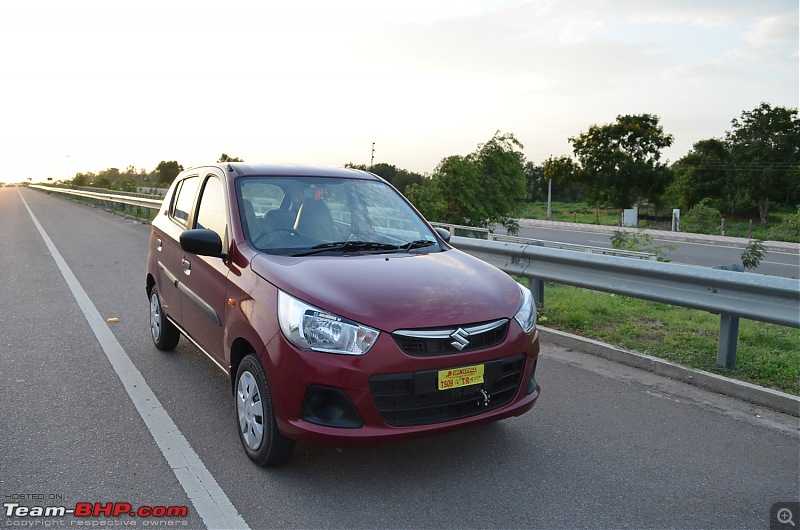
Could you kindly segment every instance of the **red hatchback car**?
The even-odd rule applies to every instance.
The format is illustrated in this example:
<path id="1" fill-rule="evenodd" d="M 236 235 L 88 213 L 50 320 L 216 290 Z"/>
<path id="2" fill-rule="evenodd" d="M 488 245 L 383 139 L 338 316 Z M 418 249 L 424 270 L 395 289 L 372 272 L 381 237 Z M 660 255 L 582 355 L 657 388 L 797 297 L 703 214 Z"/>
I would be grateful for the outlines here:
<path id="1" fill-rule="evenodd" d="M 432 228 L 401 194 L 377 175 L 357 170 L 229 163 L 195 168 L 182 172 L 173 183 L 152 226 L 146 279 L 152 339 L 159 350 L 174 350 L 182 333 L 231 377 L 237 428 L 246 454 L 258 465 L 275 465 L 288 459 L 296 441 L 338 447 L 372 445 L 444 432 L 521 414 L 532 408 L 540 392 L 535 376 L 539 347 L 535 308 L 530 291 L 496 268 L 451 247 L 447 231 Z"/>

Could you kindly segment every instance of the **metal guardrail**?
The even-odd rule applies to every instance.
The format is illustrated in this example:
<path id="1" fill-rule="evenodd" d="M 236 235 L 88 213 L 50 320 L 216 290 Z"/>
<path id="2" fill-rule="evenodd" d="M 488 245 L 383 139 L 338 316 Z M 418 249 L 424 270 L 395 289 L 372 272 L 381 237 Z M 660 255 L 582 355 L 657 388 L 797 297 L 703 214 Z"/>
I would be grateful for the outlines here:
<path id="1" fill-rule="evenodd" d="M 507 273 L 529 279 L 537 303 L 544 304 L 544 282 L 548 281 L 705 311 L 720 315 L 720 329 L 717 364 L 724 367 L 735 366 L 739 324 L 739 317 L 796 328 L 800 328 L 800 280 L 657 261 L 650 257 L 637 260 L 625 259 L 647 254 L 613 250 L 616 255 L 607 255 L 610 249 L 553 243 L 562 248 L 552 248 L 541 241 L 503 236 L 496 240 L 451 236 L 450 244 L 492 264 Z M 28 185 L 33 188 L 151 209 L 161 208 L 161 200 L 36 185 Z M 459 229 L 475 232 L 486 232 L 488 236 L 499 237 L 484 229 L 437 223 L 431 223 L 454 232 Z"/>
<path id="2" fill-rule="evenodd" d="M 589 246 L 568 243 L 534 239 L 495 233 L 488 229 L 476 227 L 472 227 L 442 223 L 431 223 L 432 226 L 447 229 L 454 236 L 458 232 L 470 234 L 480 234 L 479 239 L 519 243 L 582 252 L 648 260 L 658 260 L 657 255 L 653 253 L 632 251 Z"/>
<path id="3" fill-rule="evenodd" d="M 548 281 L 705 311 L 720 315 L 720 329 L 717 364 L 724 367 L 735 366 L 739 323 L 739 317 L 796 328 L 800 328 L 800 280 L 672 263 L 633 260 L 612 256 L 573 252 L 568 250 L 516 243 L 492 241 L 453 236 L 450 242 L 455 247 L 478 257 L 513 275 L 528 278 L 537 301 L 542 304 L 544 297 L 544 282 Z"/>
<path id="4" fill-rule="evenodd" d="M 122 194 L 126 192 L 109 193 L 90 191 L 80 189 L 62 188 L 50 186 L 36 185 L 29 185 L 28 188 L 33 188 L 40 189 L 44 191 L 66 194 L 103 201 L 140 207 L 148 209 L 159 209 L 164 199 L 153 199 Z"/>

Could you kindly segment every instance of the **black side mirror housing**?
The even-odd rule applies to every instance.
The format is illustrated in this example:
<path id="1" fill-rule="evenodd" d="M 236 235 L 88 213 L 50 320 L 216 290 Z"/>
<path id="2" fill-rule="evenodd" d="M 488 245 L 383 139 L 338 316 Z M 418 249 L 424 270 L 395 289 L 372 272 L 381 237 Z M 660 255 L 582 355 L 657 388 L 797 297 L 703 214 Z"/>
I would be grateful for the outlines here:
<path id="1" fill-rule="evenodd" d="M 451 236 L 450 232 L 449 231 L 439 227 L 436 227 L 435 230 L 438 235 L 447 243 L 449 243 Z"/>
<path id="2" fill-rule="evenodd" d="M 206 229 L 192 229 L 181 232 L 180 239 L 180 247 L 186 252 L 202 256 L 218 257 L 224 259 L 228 257 L 222 250 L 222 242 L 220 237 L 216 232 Z"/>

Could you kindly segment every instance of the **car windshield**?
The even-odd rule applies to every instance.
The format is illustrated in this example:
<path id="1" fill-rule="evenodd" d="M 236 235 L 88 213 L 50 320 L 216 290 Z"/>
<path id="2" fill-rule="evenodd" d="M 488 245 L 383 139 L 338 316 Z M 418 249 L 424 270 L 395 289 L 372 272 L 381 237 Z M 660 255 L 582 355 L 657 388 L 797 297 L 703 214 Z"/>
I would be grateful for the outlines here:
<path id="1" fill-rule="evenodd" d="M 428 252 L 441 250 L 438 240 L 429 227 L 395 190 L 382 181 L 342 178 L 266 176 L 241 178 L 237 180 L 241 219 L 246 237 L 253 247 L 265 253 L 296 256 L 342 253 Z"/>

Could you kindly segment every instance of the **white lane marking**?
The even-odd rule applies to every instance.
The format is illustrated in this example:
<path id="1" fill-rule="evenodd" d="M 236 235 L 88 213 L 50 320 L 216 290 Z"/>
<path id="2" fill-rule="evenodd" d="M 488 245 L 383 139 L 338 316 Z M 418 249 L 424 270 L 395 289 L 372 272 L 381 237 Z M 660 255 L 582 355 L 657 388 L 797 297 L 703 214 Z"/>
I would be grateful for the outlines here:
<path id="1" fill-rule="evenodd" d="M 695 245 L 728 249 L 739 250 L 743 250 L 743 247 L 716 244 L 704 242 L 697 242 L 668 239 L 654 237 L 653 241 L 660 241 L 673 244 L 682 245 Z M 566 228 L 547 227 L 527 226 L 523 228 L 529 228 L 547 230 L 553 230 L 562 231 L 585 234 L 596 234 L 598 232 L 577 230 Z M 790 256 L 797 256 L 797 254 L 792 252 L 787 252 L 775 250 L 770 250 L 769 253 L 773 255 L 776 254 Z M 591 241 L 595 243 L 599 241 Z"/>
<path id="2" fill-rule="evenodd" d="M 691 245 L 704 246 L 712 248 L 729 249 L 739 251 L 744 250 L 744 247 L 738 246 L 723 245 L 710 243 L 683 241 L 658 238 L 652 239 L 654 240 L 679 245 Z M 768 250 L 764 253 L 773 255 L 776 254 L 790 256 L 798 256 L 795 253 L 772 250 Z"/>
<path id="3" fill-rule="evenodd" d="M 792 264 L 776 262 L 768 261 L 763 261 L 760 263 L 765 264 L 769 264 L 774 265 L 791 267 L 796 268 L 800 268 L 800 261 L 796 264 Z"/>
<path id="4" fill-rule="evenodd" d="M 209 529 L 248 529 L 248 526 L 161 404 L 112 332 L 35 216 L 20 192 L 20 196 L 28 212 L 106 355 L 155 441 L 202 520 Z"/>

